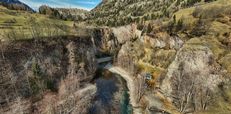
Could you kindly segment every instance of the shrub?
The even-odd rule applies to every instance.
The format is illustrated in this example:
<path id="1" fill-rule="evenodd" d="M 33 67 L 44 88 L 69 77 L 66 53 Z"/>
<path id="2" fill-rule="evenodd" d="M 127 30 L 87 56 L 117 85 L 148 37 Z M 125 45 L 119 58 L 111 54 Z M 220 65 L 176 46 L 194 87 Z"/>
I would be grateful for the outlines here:
<path id="1" fill-rule="evenodd" d="M 175 23 L 172 21 L 171 20 L 168 24 L 166 30 L 167 28 L 167 32 L 171 34 L 173 31 Z"/>
<path id="2" fill-rule="evenodd" d="M 34 76 L 41 76 L 42 74 L 42 72 L 40 66 L 39 67 L 38 63 L 33 63 L 32 65 L 32 69 Z"/>
<path id="3" fill-rule="evenodd" d="M 32 92 L 32 95 L 36 95 L 40 93 L 41 88 L 40 88 L 38 83 L 38 79 L 34 78 L 31 77 L 29 80 L 30 88 Z"/>
<path id="4" fill-rule="evenodd" d="M 142 24 L 138 24 L 137 27 L 138 30 L 143 30 L 144 29 L 144 25 Z"/>
<path id="5" fill-rule="evenodd" d="M 208 30 L 210 25 L 208 21 L 207 23 L 208 20 L 202 19 L 201 18 L 197 21 L 196 25 L 191 32 L 192 35 L 200 37 L 201 36 L 206 34 L 207 30 Z"/>
<path id="6" fill-rule="evenodd" d="M 148 24 L 147 29 L 147 33 L 151 33 L 153 29 L 151 25 L 152 24 Z"/>
<path id="7" fill-rule="evenodd" d="M 48 78 L 46 83 L 47 89 L 51 90 L 53 92 L 57 92 L 58 90 L 57 85 L 57 81 L 49 79 Z"/>
<path id="8" fill-rule="evenodd" d="M 179 31 L 183 29 L 184 23 L 182 18 L 180 19 L 179 19 L 176 25 L 176 31 Z"/>

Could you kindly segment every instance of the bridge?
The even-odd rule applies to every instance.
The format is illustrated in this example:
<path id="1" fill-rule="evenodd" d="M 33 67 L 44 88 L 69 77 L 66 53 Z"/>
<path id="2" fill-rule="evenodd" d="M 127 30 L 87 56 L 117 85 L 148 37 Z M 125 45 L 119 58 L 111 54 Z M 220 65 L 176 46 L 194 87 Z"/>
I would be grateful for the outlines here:
<path id="1" fill-rule="evenodd" d="M 97 58 L 97 62 L 98 64 L 110 62 L 114 59 L 111 57 L 106 57 L 102 58 Z"/>

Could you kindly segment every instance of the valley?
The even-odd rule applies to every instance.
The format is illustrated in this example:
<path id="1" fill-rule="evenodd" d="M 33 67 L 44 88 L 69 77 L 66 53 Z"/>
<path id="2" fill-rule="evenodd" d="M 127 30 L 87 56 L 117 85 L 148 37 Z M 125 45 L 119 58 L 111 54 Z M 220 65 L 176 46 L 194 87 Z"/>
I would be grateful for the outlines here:
<path id="1" fill-rule="evenodd" d="M 5 114 L 231 114 L 231 62 L 231 0 L 102 0 L 102 2 L 90 11 L 73 8 L 55 8 L 45 5 L 40 7 L 38 12 L 28 11 L 27 8 L 13 9 L 0 4 L 0 113 Z"/>

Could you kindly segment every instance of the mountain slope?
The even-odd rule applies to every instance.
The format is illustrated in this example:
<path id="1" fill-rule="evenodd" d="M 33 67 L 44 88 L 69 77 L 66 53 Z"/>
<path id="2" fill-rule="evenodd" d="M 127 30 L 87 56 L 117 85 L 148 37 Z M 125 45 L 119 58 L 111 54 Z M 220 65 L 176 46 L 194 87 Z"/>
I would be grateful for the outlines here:
<path id="1" fill-rule="evenodd" d="M 88 22 L 92 24 L 93 23 L 97 23 L 95 24 L 99 25 L 118 26 L 128 24 L 132 22 L 136 22 L 139 23 L 147 20 L 151 20 L 158 19 L 166 17 L 171 17 L 173 13 L 179 10 L 180 9 L 190 7 L 196 4 L 200 4 L 208 1 L 200 0 L 103 0 L 96 8 L 91 11 Z M 209 1 L 213 1 L 215 0 L 211 0 Z"/>
<path id="2" fill-rule="evenodd" d="M 144 0 L 146 1 L 140 0 L 130 0 L 124 1 L 118 0 L 120 1 L 112 0 L 105 1 L 107 0 L 105 0 L 94 9 L 92 11 L 90 16 L 92 21 L 100 25 L 105 23 L 106 21 L 106 25 L 112 26 L 123 25 L 127 23 L 135 22 L 139 22 L 143 20 L 150 19 L 154 19 L 163 15 L 167 15 L 161 12 L 166 9 L 174 2 L 155 0 L 157 1 L 149 0 Z"/>
<path id="3" fill-rule="evenodd" d="M 16 0 L 0 0 L 0 4 L 1 4 L 9 9 L 16 10 L 23 10 L 27 11 L 36 12 L 34 10 L 24 3 L 20 2 L 22 1 Z"/>

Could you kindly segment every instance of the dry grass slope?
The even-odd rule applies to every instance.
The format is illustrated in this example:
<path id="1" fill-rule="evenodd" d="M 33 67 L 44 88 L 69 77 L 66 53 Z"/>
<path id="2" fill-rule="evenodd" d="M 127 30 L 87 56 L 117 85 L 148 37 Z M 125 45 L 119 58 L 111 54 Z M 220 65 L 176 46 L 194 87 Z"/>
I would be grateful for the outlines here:
<path id="1" fill-rule="evenodd" d="M 63 35 L 68 34 L 72 34 L 71 31 L 73 24 L 73 22 L 71 21 L 65 21 L 54 19 L 49 18 L 48 16 L 42 15 L 36 13 L 32 13 L 24 11 L 22 11 L 10 10 L 2 6 L 0 6 L 0 38 L 1 40 L 5 40 L 10 38 L 15 39 L 26 39 L 36 37 L 46 37 Z M 39 31 L 36 33 L 34 32 Z"/>

